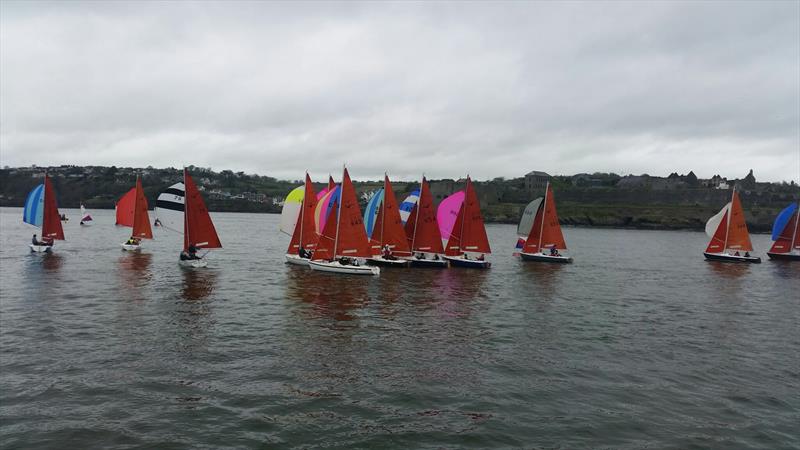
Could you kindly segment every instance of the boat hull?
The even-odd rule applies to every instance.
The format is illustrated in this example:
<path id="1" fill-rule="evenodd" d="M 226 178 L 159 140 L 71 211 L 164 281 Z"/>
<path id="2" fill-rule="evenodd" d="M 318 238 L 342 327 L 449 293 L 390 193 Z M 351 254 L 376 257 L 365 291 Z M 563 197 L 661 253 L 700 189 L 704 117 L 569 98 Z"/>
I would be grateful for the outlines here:
<path id="1" fill-rule="evenodd" d="M 538 253 L 533 254 L 527 253 L 520 253 L 521 259 L 525 261 L 539 262 L 556 263 L 566 264 L 567 263 L 572 263 L 572 258 L 565 256 L 554 256 L 546 254 Z"/>
<path id="2" fill-rule="evenodd" d="M 768 257 L 772 260 L 795 261 L 800 261 L 800 254 L 796 253 L 775 253 L 767 252 Z"/>
<path id="3" fill-rule="evenodd" d="M 140 251 L 141 249 L 141 245 L 129 244 L 124 243 L 120 244 L 123 251 L 127 251 L 131 252 L 136 251 Z"/>
<path id="4" fill-rule="evenodd" d="M 712 253 L 704 252 L 705 258 L 710 261 L 728 262 L 739 263 L 761 263 L 761 257 L 751 257 L 731 255 L 726 253 Z"/>
<path id="5" fill-rule="evenodd" d="M 336 261 L 332 262 L 318 261 L 309 261 L 309 266 L 312 270 L 332 273 L 356 275 L 376 276 L 380 274 L 380 268 L 373 266 L 363 266 L 343 265 Z"/>
<path id="6" fill-rule="evenodd" d="M 39 245 L 29 244 L 29 246 L 31 250 L 31 252 L 38 253 L 42 253 L 51 252 L 53 247 L 52 245 Z"/>
<path id="7" fill-rule="evenodd" d="M 192 268 L 202 268 L 207 267 L 208 263 L 205 259 L 195 259 L 193 260 L 179 260 L 179 264 L 181 267 Z"/>
<path id="8" fill-rule="evenodd" d="M 285 254 L 286 263 L 294 265 L 309 267 L 309 259 L 303 258 L 296 254 Z"/>
<path id="9" fill-rule="evenodd" d="M 451 267 L 473 268 L 478 269 L 487 269 L 491 267 L 491 263 L 487 261 L 469 260 L 465 259 L 461 257 L 454 257 L 444 256 L 445 260 L 449 261 Z"/>
<path id="10" fill-rule="evenodd" d="M 449 265 L 448 261 L 442 258 L 438 259 L 420 259 L 414 258 L 410 260 L 411 267 L 424 268 L 447 268 Z"/>
<path id="11" fill-rule="evenodd" d="M 367 258 L 367 264 L 375 266 L 393 267 L 400 268 L 409 267 L 411 261 L 404 259 L 399 259 L 389 260 L 382 257 L 374 257 L 370 258 Z"/>

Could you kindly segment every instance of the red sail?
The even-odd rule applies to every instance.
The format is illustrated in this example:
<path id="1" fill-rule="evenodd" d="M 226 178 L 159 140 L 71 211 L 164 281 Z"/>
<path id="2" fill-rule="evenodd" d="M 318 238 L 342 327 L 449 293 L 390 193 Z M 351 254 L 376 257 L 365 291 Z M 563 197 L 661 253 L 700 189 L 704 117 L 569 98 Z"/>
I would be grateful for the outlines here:
<path id="1" fill-rule="evenodd" d="M 307 173 L 306 175 L 304 190 L 304 198 L 301 206 L 300 217 L 296 224 L 287 252 L 290 254 L 298 254 L 300 245 L 307 249 L 313 249 L 317 244 L 319 237 L 315 230 L 316 227 L 314 219 L 314 214 L 317 204 L 316 195 L 310 177 Z"/>
<path id="2" fill-rule="evenodd" d="M 57 204 L 54 190 L 49 178 L 45 173 L 44 188 L 44 206 L 42 228 L 42 237 L 46 240 L 63 240 L 65 239 L 61 222 L 60 215 L 57 208 Z"/>
<path id="3" fill-rule="evenodd" d="M 465 192 L 465 198 L 460 210 L 451 235 L 446 247 L 445 254 L 449 256 L 457 256 L 466 252 L 485 253 L 492 253 L 489 244 L 480 210 L 480 205 L 476 194 L 472 186 L 471 179 L 467 177 Z"/>
<path id="4" fill-rule="evenodd" d="M 524 253 L 535 253 L 543 249 L 555 248 L 561 250 L 563 250 L 567 248 L 559 222 L 552 188 L 548 182 L 544 200 L 538 211 L 529 235 L 523 250 Z"/>
<path id="5" fill-rule="evenodd" d="M 720 253 L 724 251 L 726 234 L 727 234 L 729 209 L 723 216 L 715 232 L 706 249 L 706 253 Z"/>
<path id="6" fill-rule="evenodd" d="M 115 224 L 129 227 L 133 227 L 134 223 L 136 196 L 136 187 L 132 188 L 120 198 L 116 205 L 116 220 Z"/>
<path id="7" fill-rule="evenodd" d="M 333 190 L 336 186 L 336 185 L 332 177 L 332 176 L 329 175 L 329 179 L 327 187 L 328 192 L 329 191 Z"/>
<path id="8" fill-rule="evenodd" d="M 384 195 L 373 232 L 373 240 L 379 244 L 379 249 L 382 249 L 387 244 L 396 256 L 410 256 L 411 254 L 396 199 L 391 186 L 388 176 L 385 176 L 384 185 Z"/>
<path id="9" fill-rule="evenodd" d="M 792 217 L 781 232 L 777 239 L 773 244 L 769 251 L 771 253 L 788 253 L 792 251 L 792 239 L 795 238 L 794 247 L 795 249 L 800 248 L 800 237 L 798 237 L 797 229 L 800 224 L 798 224 L 798 214 L 800 214 L 800 208 Z"/>
<path id="10" fill-rule="evenodd" d="M 405 228 L 411 250 L 415 252 L 426 252 L 440 254 L 444 253 L 444 249 L 442 245 L 442 240 L 431 193 L 430 188 L 424 177 L 423 178 L 420 190 L 420 194 L 418 202 L 412 210 L 410 214 Z"/>
<path id="11" fill-rule="evenodd" d="M 800 250 L 800 208 L 798 208 L 798 213 L 795 217 L 795 226 L 794 237 L 793 248 L 796 250 Z"/>
<path id="12" fill-rule="evenodd" d="M 184 250 L 187 250 L 190 244 L 194 244 L 197 248 L 221 248 L 222 246 L 206 206 L 200 193 L 187 170 L 184 169 L 185 200 L 184 215 Z"/>
<path id="13" fill-rule="evenodd" d="M 141 180 L 137 177 L 136 185 L 134 189 L 135 193 L 135 208 L 134 212 L 132 236 L 142 239 L 152 239 L 153 236 L 148 214 L 148 204 L 142 187 Z"/>
<path id="14" fill-rule="evenodd" d="M 748 230 L 745 221 L 743 209 L 738 194 L 734 189 L 730 215 L 730 220 L 728 229 L 727 244 L 725 248 L 738 251 L 752 251 L 753 249 L 749 236 Z"/>
<path id="15" fill-rule="evenodd" d="M 327 221 L 314 254 L 314 260 L 331 259 L 338 256 L 357 257 L 370 257 L 372 254 L 363 221 L 356 194 L 347 170 L 345 168 L 341 185 L 341 205 L 337 205 L 339 210 L 333 208 L 332 212 L 338 215 Z"/>

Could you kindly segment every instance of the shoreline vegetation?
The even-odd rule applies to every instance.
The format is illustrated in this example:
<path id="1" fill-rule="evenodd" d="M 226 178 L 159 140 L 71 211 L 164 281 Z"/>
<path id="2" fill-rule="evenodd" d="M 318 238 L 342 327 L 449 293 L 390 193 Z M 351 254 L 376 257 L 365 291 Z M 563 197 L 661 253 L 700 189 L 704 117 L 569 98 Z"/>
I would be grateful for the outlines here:
<path id="1" fill-rule="evenodd" d="M 526 204 L 543 193 L 547 180 L 553 185 L 561 224 L 566 226 L 664 230 L 703 230 L 707 219 L 717 213 L 730 199 L 730 189 L 735 185 L 740 192 L 750 232 L 769 232 L 775 217 L 780 210 L 800 197 L 800 187 L 794 183 L 771 183 L 757 182 L 751 170 L 744 178 L 729 180 L 718 175 L 706 180 L 699 179 L 691 172 L 686 175 L 672 174 L 667 177 L 602 173 L 552 176 L 542 172 L 534 171 L 517 178 L 496 178 L 492 180 L 474 182 L 486 223 L 516 224 Z M 77 208 L 82 204 L 91 209 L 113 209 L 116 200 L 128 190 L 138 174 L 141 178 L 151 210 L 159 193 L 181 179 L 181 169 L 128 168 L 62 165 L 53 167 L 6 167 L 0 170 L 0 206 L 22 207 L 27 193 L 40 182 L 45 171 L 52 177 L 60 208 Z M 226 170 L 216 172 L 210 169 L 188 166 L 202 192 L 210 211 L 225 212 L 280 213 L 283 199 L 289 191 L 303 183 L 298 180 L 290 181 Z M 463 188 L 463 180 L 430 180 L 432 193 L 436 203 L 448 195 Z M 382 187 L 382 180 L 353 182 L 361 201 L 365 203 L 372 192 Z M 399 203 L 418 186 L 418 182 L 391 181 Z M 315 189 L 321 189 L 328 180 L 316 180 Z"/>

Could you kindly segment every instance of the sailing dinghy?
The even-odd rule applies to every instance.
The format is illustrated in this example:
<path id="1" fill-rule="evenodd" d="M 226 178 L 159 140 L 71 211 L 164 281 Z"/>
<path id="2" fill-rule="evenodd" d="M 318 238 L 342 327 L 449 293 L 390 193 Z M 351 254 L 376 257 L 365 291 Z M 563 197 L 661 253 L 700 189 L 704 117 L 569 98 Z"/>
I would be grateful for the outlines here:
<path id="1" fill-rule="evenodd" d="M 774 242 L 767 254 L 770 259 L 800 261 L 800 207 L 797 203 L 793 203 L 784 209 L 776 218 L 772 232 L 772 239 Z"/>
<path id="2" fill-rule="evenodd" d="M 345 167 L 340 188 L 340 195 L 338 200 L 334 202 L 333 209 L 335 215 L 326 222 L 309 265 L 313 270 L 344 274 L 365 275 L 380 275 L 380 267 L 361 265 L 362 259 L 372 257 L 372 252 L 363 222 L 358 202 L 353 184 Z"/>
<path id="3" fill-rule="evenodd" d="M 136 186 L 129 191 L 117 202 L 116 211 L 116 220 L 115 224 L 119 226 L 132 227 L 132 232 L 131 237 L 125 242 L 120 245 L 124 251 L 137 251 L 141 249 L 141 239 L 153 239 L 152 229 L 150 225 L 148 213 L 148 204 L 142 186 L 140 178 L 137 175 Z"/>
<path id="4" fill-rule="evenodd" d="M 448 264 L 447 260 L 443 258 L 444 249 L 440 232 L 440 226 L 437 220 L 437 215 L 433 203 L 433 199 L 428 182 L 423 176 L 416 204 L 412 208 L 405 225 L 405 229 L 410 249 L 414 255 L 411 259 L 412 267 L 446 268 Z"/>
<path id="5" fill-rule="evenodd" d="M 367 264 L 392 267 L 408 267 L 410 263 L 408 259 L 411 254 L 396 198 L 387 175 L 385 173 L 384 186 L 381 193 L 374 196 L 380 198 L 380 205 L 375 216 L 375 221 L 371 231 L 371 245 L 373 256 L 367 258 Z M 368 210 L 366 215 L 371 216 Z"/>
<path id="6" fill-rule="evenodd" d="M 464 201 L 461 206 L 446 246 L 444 258 L 450 262 L 451 266 L 483 269 L 491 267 L 491 263 L 485 260 L 485 254 L 491 253 L 490 247 L 481 213 L 478 199 L 469 176 L 467 176 Z"/>
<path id="7" fill-rule="evenodd" d="M 61 217 L 58 211 L 55 193 L 49 177 L 45 173 L 44 183 L 37 186 L 29 193 L 24 204 L 23 215 L 23 222 L 41 228 L 41 240 L 36 239 L 35 235 L 30 247 L 32 252 L 39 253 L 52 252 L 54 240 L 65 240 L 61 221 Z"/>
<path id="8" fill-rule="evenodd" d="M 752 245 L 744 218 L 744 214 L 738 194 L 734 187 L 731 201 L 722 208 L 719 213 L 709 219 L 705 228 L 706 233 L 711 239 L 704 253 L 705 259 L 713 261 L 755 263 L 761 263 L 761 258 L 751 256 L 749 252 L 753 251 Z"/>
<path id="9" fill-rule="evenodd" d="M 306 172 L 305 183 L 303 187 L 298 188 L 302 190 L 302 194 L 299 211 L 295 212 L 295 216 L 291 240 L 285 256 L 286 262 L 291 264 L 307 266 L 313 251 L 317 244 L 318 238 L 315 225 L 314 214 L 317 207 L 317 198 L 309 175 Z M 288 196 L 284 203 L 284 210 L 285 212 L 290 200 Z M 290 198 L 296 190 L 295 189 L 290 194 Z M 283 226 L 283 216 L 281 230 L 284 231 Z"/>
<path id="10" fill-rule="evenodd" d="M 524 212 L 518 228 L 518 233 L 521 237 L 524 233 L 526 237 L 520 253 L 522 260 L 529 261 L 563 263 L 571 263 L 573 258 L 559 254 L 558 250 L 566 250 L 566 246 L 559 222 L 552 189 L 548 181 L 546 188 L 545 197 L 536 199 L 527 206 Z"/>
<path id="11" fill-rule="evenodd" d="M 80 207 L 81 215 L 81 219 L 79 224 L 83 226 L 88 226 L 92 225 L 93 219 L 89 213 L 88 213 L 83 204 L 81 204 Z"/>

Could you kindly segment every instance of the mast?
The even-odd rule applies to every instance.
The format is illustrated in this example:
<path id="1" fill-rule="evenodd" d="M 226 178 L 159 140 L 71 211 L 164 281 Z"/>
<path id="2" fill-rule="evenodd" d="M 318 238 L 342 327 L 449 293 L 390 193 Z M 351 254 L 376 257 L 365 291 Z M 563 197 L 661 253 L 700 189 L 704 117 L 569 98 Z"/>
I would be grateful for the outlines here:
<path id="1" fill-rule="evenodd" d="M 306 193 L 307 185 L 304 190 L 304 194 L 303 199 L 301 203 L 300 216 L 300 235 L 298 239 L 298 244 L 301 249 L 303 245 L 302 241 L 303 237 L 303 230 L 304 214 Z M 308 173 L 306 170 L 306 182 L 308 179 Z"/>
<path id="2" fill-rule="evenodd" d="M 417 202 L 416 209 L 416 213 L 413 232 L 412 231 L 412 236 L 411 251 L 413 252 L 415 248 L 415 241 L 418 223 L 419 223 L 419 216 L 421 204 L 423 186 L 425 182 L 425 177 L 423 173 L 422 182 L 420 186 L 420 193 Z"/>
<path id="3" fill-rule="evenodd" d="M 466 196 L 468 190 L 471 186 L 471 182 L 468 174 L 467 176 L 465 192 L 465 198 L 462 204 L 461 208 L 461 212 L 463 216 L 462 219 L 461 228 L 459 238 L 459 248 L 464 254 L 465 252 L 464 250 L 465 246 L 463 240 L 463 233 L 464 227 L 466 220 L 466 216 L 467 212 L 466 210 L 468 203 L 468 197 Z"/>
<path id="4" fill-rule="evenodd" d="M 731 201 L 731 205 L 726 215 L 727 220 L 726 223 L 726 232 L 723 249 L 721 250 L 723 254 L 727 248 L 728 237 L 730 229 L 730 221 L 734 204 L 734 198 L 736 190 L 736 186 L 734 184 Z"/>
<path id="5" fill-rule="evenodd" d="M 539 241 L 537 246 L 540 252 L 544 253 L 541 246 L 542 242 L 542 238 L 545 218 L 547 195 L 549 191 L 549 181 L 547 181 L 545 194 L 541 208 L 542 212 L 542 217 L 541 221 L 539 237 Z"/>
<path id="6" fill-rule="evenodd" d="M 339 234 L 341 210 L 342 196 L 340 192 L 340 198 L 337 205 L 336 231 L 334 245 L 333 257 L 335 260 L 337 251 Z M 344 184 L 344 173 L 343 178 L 342 184 Z M 346 172 L 346 167 L 344 169 Z"/>
<path id="7" fill-rule="evenodd" d="M 387 173 L 385 171 L 385 176 L 383 192 L 384 198 L 381 205 L 381 222 L 380 239 L 379 243 L 383 244 L 384 240 L 384 234 L 386 219 L 385 220 L 386 206 L 386 196 L 387 188 L 386 188 L 388 177 Z"/>
<path id="8" fill-rule="evenodd" d="M 187 170 L 184 166 L 183 180 L 184 188 L 184 225 L 185 245 L 185 249 L 188 249 L 189 244 L 191 244 L 189 232 L 189 224 L 188 220 L 189 206 L 190 201 L 187 201 L 188 196 L 188 192 L 186 190 L 187 183 L 186 182 Z"/>
<path id="9" fill-rule="evenodd" d="M 799 229 L 800 227 L 800 202 L 798 202 L 798 210 L 797 210 L 795 226 L 793 232 L 792 239 L 789 246 L 789 250 L 790 252 L 794 251 L 795 239 L 796 241 L 798 227 Z"/>

